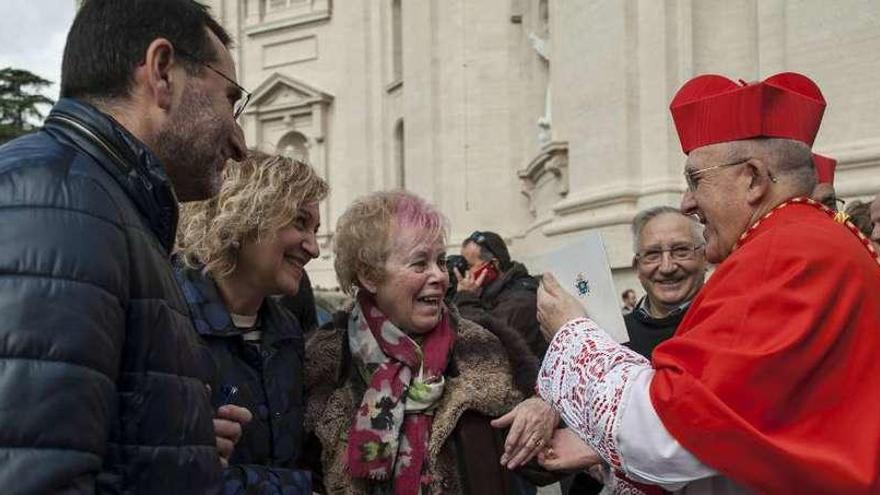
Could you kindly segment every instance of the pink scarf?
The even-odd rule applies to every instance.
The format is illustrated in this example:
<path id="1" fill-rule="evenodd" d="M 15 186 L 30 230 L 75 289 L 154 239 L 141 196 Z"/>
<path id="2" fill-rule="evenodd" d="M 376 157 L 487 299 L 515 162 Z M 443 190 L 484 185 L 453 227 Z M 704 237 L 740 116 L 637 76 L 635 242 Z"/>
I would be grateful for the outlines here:
<path id="1" fill-rule="evenodd" d="M 426 335 L 421 347 L 388 320 L 376 306 L 373 296 L 365 291 L 358 291 L 358 302 L 352 313 L 349 325 L 349 338 L 353 356 L 358 366 L 368 369 L 372 375 L 349 432 L 347 453 L 348 471 L 352 477 L 383 481 L 393 478 L 393 494 L 398 495 L 417 495 L 422 485 L 430 481 L 422 478 L 433 417 L 431 413 L 432 406 L 442 394 L 443 377 L 454 341 L 454 334 L 445 311 L 437 327 Z"/>

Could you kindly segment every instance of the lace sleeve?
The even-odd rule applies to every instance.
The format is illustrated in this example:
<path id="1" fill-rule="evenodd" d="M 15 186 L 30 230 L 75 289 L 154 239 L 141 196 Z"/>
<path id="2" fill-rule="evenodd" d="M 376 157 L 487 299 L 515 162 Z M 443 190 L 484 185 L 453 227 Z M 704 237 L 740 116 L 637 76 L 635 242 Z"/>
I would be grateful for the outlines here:
<path id="1" fill-rule="evenodd" d="M 570 428 L 591 445 L 604 460 L 615 470 L 619 470 L 622 463 L 616 434 L 622 415 L 622 400 L 633 377 L 641 370 L 650 369 L 650 363 L 643 357 L 618 344 L 589 318 L 579 318 L 569 322 L 562 327 L 551 342 L 538 377 L 538 389 L 541 396 L 557 410 Z"/>

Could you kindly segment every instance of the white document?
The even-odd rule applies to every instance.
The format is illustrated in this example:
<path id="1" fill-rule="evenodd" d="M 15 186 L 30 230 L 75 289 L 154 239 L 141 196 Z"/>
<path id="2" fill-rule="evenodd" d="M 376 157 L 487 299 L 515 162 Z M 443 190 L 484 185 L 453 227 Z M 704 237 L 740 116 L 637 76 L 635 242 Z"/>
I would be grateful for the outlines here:
<path id="1" fill-rule="evenodd" d="M 592 319 L 618 342 L 629 341 L 622 315 L 618 292 L 615 287 L 601 234 L 597 231 L 591 231 L 572 242 L 546 254 L 537 260 L 536 266 L 542 270 L 552 272 L 564 289 L 579 299 Z"/>

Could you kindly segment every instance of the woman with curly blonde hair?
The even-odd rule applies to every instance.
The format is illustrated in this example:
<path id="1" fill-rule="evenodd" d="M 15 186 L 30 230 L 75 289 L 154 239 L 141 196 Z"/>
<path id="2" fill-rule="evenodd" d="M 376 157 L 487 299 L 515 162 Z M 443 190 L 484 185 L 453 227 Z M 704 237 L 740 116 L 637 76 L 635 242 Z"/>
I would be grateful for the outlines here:
<path id="1" fill-rule="evenodd" d="M 255 418 L 244 429 L 226 470 L 226 493 L 311 493 L 309 474 L 296 469 L 302 448 L 304 404 L 303 371 L 304 345 L 302 331 L 296 319 L 269 295 L 296 294 L 307 262 L 320 255 L 316 235 L 320 222 L 319 203 L 328 194 L 328 185 L 304 162 L 253 151 L 241 163 L 230 163 L 225 169 L 219 194 L 212 199 L 183 206 L 175 272 L 186 297 L 194 324 L 207 348 L 208 364 L 214 372 L 211 388 L 214 407 L 231 404 L 249 409 Z"/>

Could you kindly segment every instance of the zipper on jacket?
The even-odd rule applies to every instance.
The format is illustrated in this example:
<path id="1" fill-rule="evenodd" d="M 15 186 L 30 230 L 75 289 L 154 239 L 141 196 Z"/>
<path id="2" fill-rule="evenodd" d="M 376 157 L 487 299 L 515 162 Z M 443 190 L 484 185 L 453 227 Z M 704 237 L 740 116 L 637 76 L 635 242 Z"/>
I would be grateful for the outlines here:
<path id="1" fill-rule="evenodd" d="M 103 149 L 124 172 L 129 173 L 133 168 L 117 153 L 115 149 L 90 129 L 76 120 L 62 114 L 55 113 L 48 118 L 47 122 L 57 121 L 70 127 L 84 135 Z M 151 184 L 146 184 L 149 189 L 153 188 Z"/>

